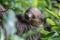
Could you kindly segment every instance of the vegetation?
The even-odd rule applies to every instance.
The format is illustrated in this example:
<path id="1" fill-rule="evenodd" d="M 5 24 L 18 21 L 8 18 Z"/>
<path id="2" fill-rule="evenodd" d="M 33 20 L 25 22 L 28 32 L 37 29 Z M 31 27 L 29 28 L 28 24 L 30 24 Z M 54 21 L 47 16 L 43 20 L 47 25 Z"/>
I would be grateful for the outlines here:
<path id="1" fill-rule="evenodd" d="M 40 39 L 45 40 L 60 40 L 60 0 L 0 0 L 0 4 L 4 6 L 5 9 L 7 9 L 7 13 L 3 18 L 2 22 L 5 29 L 6 29 L 8 36 L 9 34 L 9 39 L 12 40 L 24 40 L 25 37 L 30 35 L 34 33 L 31 31 L 30 31 L 26 33 L 21 36 L 19 36 L 13 33 L 17 32 L 16 31 L 15 24 L 17 20 L 15 16 L 15 14 L 23 13 L 24 14 L 27 8 L 32 7 L 36 7 L 40 9 L 44 15 L 47 20 L 47 21 L 49 24 L 52 30 L 51 32 L 50 32 L 43 30 L 39 33 L 41 33 L 45 35 L 43 38 Z M 0 27 L 0 40 L 4 40 L 4 38 L 5 38 L 3 29 Z M 1 13 L 0 12 L 0 14 L 1 14 Z"/>

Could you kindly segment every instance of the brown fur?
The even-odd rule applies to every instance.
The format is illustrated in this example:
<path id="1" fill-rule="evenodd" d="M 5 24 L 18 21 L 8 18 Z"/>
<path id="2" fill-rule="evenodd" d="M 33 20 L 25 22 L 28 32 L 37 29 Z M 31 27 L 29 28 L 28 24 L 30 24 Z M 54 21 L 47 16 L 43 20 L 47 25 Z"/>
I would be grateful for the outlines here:
<path id="1" fill-rule="evenodd" d="M 34 8 L 32 7 L 26 10 L 28 11 L 25 12 L 25 16 L 27 14 L 32 14 L 32 16 L 28 19 L 26 20 L 29 21 L 30 24 L 37 26 L 40 24 L 42 24 L 44 19 L 44 15 L 42 15 L 41 10 L 40 12 L 38 8 Z"/>
<path id="2" fill-rule="evenodd" d="M 24 34 L 24 33 L 28 32 L 28 31 L 33 29 L 33 30 L 40 27 L 37 26 L 44 23 L 43 19 L 44 21 L 44 17 L 39 10 L 40 9 L 34 8 L 33 7 L 28 9 L 27 10 L 24 15 L 23 14 L 19 14 L 21 15 L 23 15 L 23 16 L 20 16 L 18 15 L 17 19 L 18 17 L 17 28 L 16 26 L 17 30 L 17 34 L 20 35 Z M 36 34 L 30 35 L 30 36 L 25 39 L 27 40 L 39 40 L 41 37 L 41 35 L 38 31 Z M 29 18 L 29 14 L 32 14 L 31 18 L 30 16 Z M 19 19 L 19 17 L 22 18 L 24 19 Z M 33 16 L 34 16 L 34 17 L 33 18 Z"/>

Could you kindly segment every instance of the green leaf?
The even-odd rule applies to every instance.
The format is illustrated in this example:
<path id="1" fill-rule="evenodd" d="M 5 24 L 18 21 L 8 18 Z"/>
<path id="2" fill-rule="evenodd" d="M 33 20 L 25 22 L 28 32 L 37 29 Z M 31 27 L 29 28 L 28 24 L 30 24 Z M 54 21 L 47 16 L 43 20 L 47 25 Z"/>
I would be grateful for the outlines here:
<path id="1" fill-rule="evenodd" d="M 53 29 L 52 30 L 58 33 L 60 33 L 60 27 L 56 26 L 58 27 L 55 26 L 51 28 Z"/>
<path id="2" fill-rule="evenodd" d="M 60 40 L 60 38 L 42 38 L 42 40 Z"/>
<path id="3" fill-rule="evenodd" d="M 60 19 L 57 14 L 47 9 L 47 11 L 55 17 L 60 20 Z"/>
<path id="4" fill-rule="evenodd" d="M 32 6 L 37 7 L 38 3 L 38 0 L 32 0 L 33 2 Z"/>
<path id="5" fill-rule="evenodd" d="M 14 11 L 13 11 L 10 9 L 8 10 L 6 15 L 4 15 L 3 20 L 3 25 L 7 32 L 7 34 L 10 34 L 11 35 L 15 33 L 16 31 L 15 25 L 16 19 Z"/>
<path id="6" fill-rule="evenodd" d="M 54 21 L 48 18 L 47 17 L 47 22 L 51 25 L 56 25 Z"/>
<path id="7" fill-rule="evenodd" d="M 50 32 L 43 30 L 42 30 L 39 32 L 45 35 L 48 35 Z"/>
<path id="8" fill-rule="evenodd" d="M 16 35 L 11 35 L 10 38 L 10 40 L 24 40 L 24 38 L 22 38 Z"/>
<path id="9" fill-rule="evenodd" d="M 0 26 L 0 40 L 4 40 L 5 39 L 4 32 Z"/>
<path id="10" fill-rule="evenodd" d="M 60 38 L 48 38 L 48 40 L 60 40 Z"/>
<path id="11" fill-rule="evenodd" d="M 60 38 L 52 38 L 52 40 L 60 40 Z"/>
<path id="12" fill-rule="evenodd" d="M 60 8 L 58 11 L 58 16 L 60 16 Z"/>

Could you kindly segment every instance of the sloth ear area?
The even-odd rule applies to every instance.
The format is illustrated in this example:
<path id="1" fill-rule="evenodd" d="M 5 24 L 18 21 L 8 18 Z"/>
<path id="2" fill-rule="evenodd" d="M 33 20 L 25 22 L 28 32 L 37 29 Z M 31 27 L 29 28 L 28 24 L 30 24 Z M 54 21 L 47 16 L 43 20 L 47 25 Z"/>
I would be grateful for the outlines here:
<path id="1" fill-rule="evenodd" d="M 22 20 L 24 20 L 24 14 L 20 13 L 22 14 L 17 14 L 16 16 L 19 21 Z"/>

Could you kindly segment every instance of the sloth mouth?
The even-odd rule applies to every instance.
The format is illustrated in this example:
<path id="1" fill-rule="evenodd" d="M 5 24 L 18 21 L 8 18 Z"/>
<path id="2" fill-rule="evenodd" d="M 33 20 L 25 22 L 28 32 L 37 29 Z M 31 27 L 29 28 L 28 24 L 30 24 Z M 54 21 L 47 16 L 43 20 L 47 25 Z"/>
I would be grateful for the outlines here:
<path id="1" fill-rule="evenodd" d="M 36 26 L 40 25 L 40 22 L 33 22 L 30 24 Z"/>

